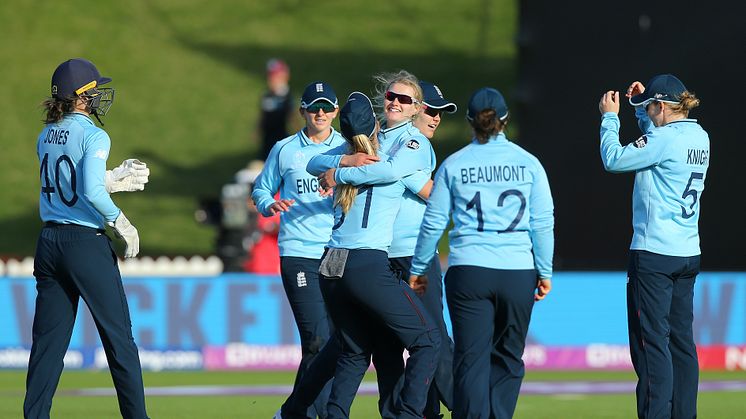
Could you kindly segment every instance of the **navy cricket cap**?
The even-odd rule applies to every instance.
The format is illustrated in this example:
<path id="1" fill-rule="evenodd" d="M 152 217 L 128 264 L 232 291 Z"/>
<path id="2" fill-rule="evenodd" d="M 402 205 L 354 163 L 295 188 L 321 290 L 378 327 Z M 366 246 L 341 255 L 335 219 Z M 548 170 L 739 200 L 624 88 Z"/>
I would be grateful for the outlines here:
<path id="1" fill-rule="evenodd" d="M 93 63 L 85 59 L 80 58 L 76 58 L 65 61 L 57 67 L 52 77 L 51 89 L 51 93 L 53 97 L 62 99 L 68 97 L 77 96 L 88 90 L 110 82 L 112 79 L 108 77 L 102 77 Z"/>
<path id="2" fill-rule="evenodd" d="M 650 103 L 656 101 L 671 103 L 679 103 L 681 94 L 687 90 L 683 83 L 676 77 L 670 74 L 657 75 L 650 79 L 644 92 L 629 99 L 630 104 L 634 106 L 645 106 Z"/>
<path id="3" fill-rule="evenodd" d="M 424 81 L 420 81 L 419 84 L 423 92 L 423 103 L 430 108 L 442 110 L 448 113 L 454 113 L 458 110 L 456 104 L 445 99 L 440 89 L 434 84 Z"/>
<path id="4" fill-rule="evenodd" d="M 364 94 L 359 92 L 352 92 L 349 96 L 346 102 L 340 111 L 340 128 L 343 135 L 346 139 L 351 140 L 354 136 L 362 134 L 372 137 L 376 129 L 376 118 L 372 103 L 368 97 Z"/>
<path id="5" fill-rule="evenodd" d="M 508 107 L 502 94 L 494 88 L 485 87 L 474 92 L 469 101 L 466 117 L 471 122 L 477 114 L 484 110 L 489 109 L 495 110 L 497 116 L 501 121 L 504 120 L 508 117 Z"/>
<path id="6" fill-rule="evenodd" d="M 327 83 L 320 81 L 316 81 L 309 84 L 304 90 L 301 101 L 301 108 L 306 108 L 312 104 L 320 100 L 324 100 L 332 104 L 336 107 L 338 106 L 338 102 L 336 94 L 332 87 Z"/>

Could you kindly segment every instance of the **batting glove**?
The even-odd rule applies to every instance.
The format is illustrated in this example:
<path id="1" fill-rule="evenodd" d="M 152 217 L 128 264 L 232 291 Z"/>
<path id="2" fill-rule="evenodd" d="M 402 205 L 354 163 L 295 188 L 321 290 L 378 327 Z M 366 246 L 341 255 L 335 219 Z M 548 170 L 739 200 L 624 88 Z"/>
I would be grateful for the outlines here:
<path id="1" fill-rule="evenodd" d="M 108 225 L 114 229 L 116 236 L 124 240 L 126 245 L 124 258 L 134 258 L 139 252 L 139 237 L 137 229 L 134 227 L 126 217 L 123 212 L 120 211 L 120 213 L 114 222 L 109 222 Z"/>
<path id="2" fill-rule="evenodd" d="M 145 185 L 149 180 L 149 176 L 150 172 L 146 164 L 136 159 L 127 159 L 119 166 L 109 171 L 105 171 L 105 187 L 108 193 L 112 193 L 124 191 L 127 192 L 136 191 L 140 191 L 144 189 Z"/>

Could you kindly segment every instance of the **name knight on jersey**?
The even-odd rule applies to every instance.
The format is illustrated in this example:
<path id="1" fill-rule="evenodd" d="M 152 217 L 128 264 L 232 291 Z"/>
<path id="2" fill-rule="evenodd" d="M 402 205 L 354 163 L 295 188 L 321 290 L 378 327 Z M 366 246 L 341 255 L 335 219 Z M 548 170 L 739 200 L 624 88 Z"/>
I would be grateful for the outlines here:
<path id="1" fill-rule="evenodd" d="M 702 165 L 706 165 L 708 161 L 709 157 L 709 150 L 703 149 L 687 149 L 687 164 Z"/>
<path id="2" fill-rule="evenodd" d="M 68 139 L 69 131 L 67 130 L 59 130 L 51 129 L 47 132 L 46 136 L 42 143 L 61 145 L 65 145 Z"/>
<path id="3" fill-rule="evenodd" d="M 318 179 L 314 177 L 315 178 L 304 178 L 296 180 L 297 194 L 311 193 L 317 193 L 319 189 Z"/>
<path id="4" fill-rule="evenodd" d="M 482 166 L 478 167 L 462 168 L 460 171 L 462 184 L 473 183 L 505 182 L 514 181 L 525 181 L 525 170 L 526 166 Z"/>

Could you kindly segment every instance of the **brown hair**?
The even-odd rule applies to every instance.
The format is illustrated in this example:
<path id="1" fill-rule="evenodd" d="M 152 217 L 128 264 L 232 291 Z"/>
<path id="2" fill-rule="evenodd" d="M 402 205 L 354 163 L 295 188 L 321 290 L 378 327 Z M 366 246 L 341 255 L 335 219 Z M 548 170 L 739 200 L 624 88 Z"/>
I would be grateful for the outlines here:
<path id="1" fill-rule="evenodd" d="M 51 97 L 49 97 L 42 102 L 41 107 L 43 107 L 46 113 L 45 117 L 43 121 L 45 124 L 56 123 L 62 120 L 65 114 L 68 113 L 73 112 L 75 108 L 75 97 L 69 97 L 62 99 Z"/>
<path id="2" fill-rule="evenodd" d="M 687 116 L 690 110 L 700 105 L 700 101 L 693 92 L 685 91 L 678 98 L 680 103 L 676 104 L 670 104 L 669 107 L 673 113 L 680 113 Z"/>
<path id="3" fill-rule="evenodd" d="M 507 118 L 500 120 L 497 115 L 495 109 L 484 109 L 477 114 L 470 122 L 473 128 L 475 136 L 480 144 L 486 143 L 490 137 L 492 137 L 503 130 L 503 129 L 507 123 Z"/>
<path id="4" fill-rule="evenodd" d="M 341 207 L 344 214 L 348 213 L 352 206 L 357 195 L 358 187 L 350 184 L 341 184 L 336 187 L 336 191 L 334 193 L 334 206 L 338 205 Z M 350 150 L 350 154 L 361 152 L 371 155 L 376 156 L 377 154 L 378 145 L 377 138 L 375 134 L 370 138 L 364 134 L 359 134 L 349 139 Z"/>

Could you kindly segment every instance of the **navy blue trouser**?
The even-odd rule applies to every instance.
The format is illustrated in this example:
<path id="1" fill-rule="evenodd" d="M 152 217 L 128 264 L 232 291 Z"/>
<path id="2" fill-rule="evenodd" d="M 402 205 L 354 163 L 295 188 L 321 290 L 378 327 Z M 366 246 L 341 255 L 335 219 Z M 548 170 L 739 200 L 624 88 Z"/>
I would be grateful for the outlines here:
<path id="1" fill-rule="evenodd" d="M 443 304 L 442 275 L 439 260 L 434 258 L 426 273 L 429 280 L 427 290 L 424 295 L 419 296 L 430 316 L 435 322 L 441 334 L 440 355 L 438 359 L 438 365 L 428 395 L 424 415 L 427 419 L 440 417 L 440 406 L 441 402 L 451 411 L 453 404 L 453 343 L 449 336 L 443 316 Z M 379 408 L 382 418 L 393 417 L 392 410 L 403 383 L 402 346 L 393 339 L 390 344 L 386 346 L 376 347 L 373 353 L 373 363 L 376 368 L 380 392 Z M 393 271 L 406 283 L 409 279 L 412 257 L 389 258 Z M 391 387 L 392 380 L 395 385 Z"/>
<path id="2" fill-rule="evenodd" d="M 504 270 L 473 266 L 451 266 L 445 275 L 446 296 L 453 328 L 455 348 L 454 355 L 454 397 L 453 418 L 512 418 L 515 409 L 524 373 L 523 353 L 533 306 L 537 279 L 535 270 Z"/>
<path id="3" fill-rule="evenodd" d="M 378 250 L 350 250 L 342 278 L 321 278 L 322 289 L 342 347 L 336 368 L 328 408 L 328 418 L 349 418 L 349 410 L 367 368 L 378 337 L 376 331 L 383 322 L 402 343 L 410 355 L 406 365 L 403 388 L 395 406 L 395 413 L 397 418 L 422 418 L 428 389 L 436 368 L 440 341 L 440 333 L 422 304 L 408 285 L 404 283 L 391 271 L 386 252 Z"/>
<path id="4" fill-rule="evenodd" d="M 89 308 L 102 342 L 117 395 L 122 418 L 147 419 L 141 368 L 137 348 L 132 335 L 129 311 L 115 254 L 109 238 L 101 231 L 87 227 L 72 225 L 45 226 L 39 235 L 34 263 L 34 273 L 37 283 L 37 294 L 32 334 L 33 338 L 26 383 L 26 394 L 24 402 L 24 418 L 49 418 L 53 396 L 63 369 L 63 359 L 71 338 L 79 301 L 81 297 Z"/>
<path id="5" fill-rule="evenodd" d="M 441 353 L 436 371 L 428 395 L 424 413 L 425 418 L 435 418 L 439 416 L 441 400 L 450 410 L 452 404 L 453 385 L 452 370 L 453 344 L 447 332 L 443 318 L 442 293 L 442 279 L 437 281 L 431 278 L 442 278 L 439 264 L 435 259 L 428 272 L 430 280 L 427 293 L 421 298 L 429 314 L 438 324 L 443 339 L 441 343 Z M 404 363 L 402 355 L 403 345 L 396 335 L 382 323 L 370 329 L 376 336 L 372 357 L 377 373 L 379 392 L 379 411 L 383 419 L 395 417 L 395 405 L 404 383 Z M 341 352 L 341 343 L 334 335 L 312 363 L 282 407 L 282 416 L 286 419 L 305 419 L 310 417 L 307 410 L 324 386 L 328 386 L 334 375 L 337 360 Z M 394 273 L 407 281 L 411 258 L 389 258 Z"/>
<path id="6" fill-rule="evenodd" d="M 384 419 L 396 417 L 395 404 L 399 394 L 404 384 L 404 374 L 403 345 L 397 336 L 379 320 L 371 320 L 370 333 L 375 339 L 372 359 L 377 371 L 379 391 L 379 411 Z M 309 415 L 308 408 L 314 401 L 325 386 L 330 386 L 336 369 L 338 359 L 342 351 L 342 345 L 336 333 L 330 339 L 313 361 L 282 407 L 282 419 L 314 419 L 315 415 Z M 428 393 L 428 403 L 430 402 Z"/>
<path id="7" fill-rule="evenodd" d="M 699 371 L 698 360 L 693 335 L 693 299 L 695 278 L 700 268 L 700 256 L 684 257 L 666 256 L 644 251 L 633 250 L 630 256 L 627 291 L 628 325 L 631 357 L 638 379 L 636 391 L 638 417 L 647 419 L 660 418 L 696 418 L 696 409 Z"/>
<path id="8" fill-rule="evenodd" d="M 297 382 L 291 394 L 282 406 L 281 411 L 282 419 L 315 419 L 315 416 L 310 416 L 308 407 L 312 405 L 317 398 L 320 392 L 327 387 L 331 390 L 331 384 L 339 357 L 342 351 L 342 344 L 334 333 L 323 348 L 315 358 L 308 368 L 299 382 Z"/>
<path id="9" fill-rule="evenodd" d="M 293 391 L 295 392 L 301 380 L 311 364 L 329 339 L 331 326 L 319 284 L 319 272 L 320 259 L 282 256 L 281 261 L 281 274 L 284 288 L 296 322 L 301 340 L 302 358 L 297 372 Z M 308 406 L 308 416 L 313 417 L 318 416 L 322 418 L 326 417 L 326 406 L 331 388 L 331 383 L 320 388 L 316 396 Z"/>

